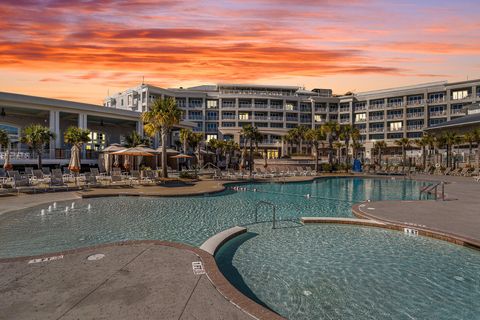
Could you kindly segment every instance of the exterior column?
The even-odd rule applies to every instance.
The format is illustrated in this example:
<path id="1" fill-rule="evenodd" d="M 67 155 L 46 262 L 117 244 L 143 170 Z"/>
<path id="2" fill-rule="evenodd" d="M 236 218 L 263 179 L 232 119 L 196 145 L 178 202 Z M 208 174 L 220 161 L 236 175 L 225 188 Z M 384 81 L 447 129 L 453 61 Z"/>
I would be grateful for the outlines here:
<path id="1" fill-rule="evenodd" d="M 49 115 L 49 130 L 55 134 L 55 139 L 51 140 L 50 143 L 50 158 L 54 159 L 55 157 L 55 149 L 61 147 L 61 143 L 60 122 L 60 117 L 59 119 L 60 111 L 50 110 Z"/>
<path id="2" fill-rule="evenodd" d="M 80 113 L 78 116 L 78 127 L 82 129 L 87 129 L 87 124 L 88 118 L 87 114 Z"/>
<path id="3" fill-rule="evenodd" d="M 144 135 L 144 129 L 143 122 L 140 120 L 136 122 L 136 130 L 139 135 L 142 136 Z"/>

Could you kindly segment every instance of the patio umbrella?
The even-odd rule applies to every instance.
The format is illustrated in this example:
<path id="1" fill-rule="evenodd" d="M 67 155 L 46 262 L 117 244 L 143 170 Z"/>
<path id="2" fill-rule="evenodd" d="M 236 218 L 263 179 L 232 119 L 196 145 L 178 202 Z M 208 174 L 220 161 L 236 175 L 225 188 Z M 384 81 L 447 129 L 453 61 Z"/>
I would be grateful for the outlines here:
<path id="1" fill-rule="evenodd" d="M 171 156 L 171 158 L 178 159 L 188 159 L 193 158 L 193 157 L 189 155 L 183 154 L 180 153 L 180 154 L 173 156 Z"/>
<path id="2" fill-rule="evenodd" d="M 144 157 L 145 156 L 151 157 L 155 156 L 156 152 L 156 151 L 150 148 L 144 146 L 138 145 L 140 146 L 130 148 L 123 150 L 115 152 L 112 153 L 115 155 L 121 155 L 125 156 L 125 161 L 124 165 L 127 170 L 127 165 L 128 163 L 128 168 L 130 168 L 130 164 L 128 158 L 128 156 Z"/>
<path id="3" fill-rule="evenodd" d="M 71 156 L 68 168 L 70 171 L 78 173 L 80 170 L 80 151 L 78 146 L 74 145 L 71 149 Z"/>
<path id="4" fill-rule="evenodd" d="M 167 154 L 179 154 L 180 152 L 176 150 L 169 148 L 166 149 Z M 163 147 L 161 146 L 154 150 L 158 153 L 162 153 L 163 151 Z"/>
<path id="5" fill-rule="evenodd" d="M 120 144 L 114 143 L 110 145 L 102 150 L 100 151 L 103 152 L 115 152 L 120 151 L 126 149 L 126 148 L 121 146 Z"/>
<path id="6" fill-rule="evenodd" d="M 5 161 L 3 167 L 6 171 L 10 170 L 14 167 L 13 166 L 10 161 L 10 150 L 11 149 L 7 148 L 5 156 Z"/>
<path id="7" fill-rule="evenodd" d="M 130 170 L 130 166 L 129 157 L 130 156 L 126 155 L 124 157 L 124 166 L 125 170 L 129 171 Z"/>

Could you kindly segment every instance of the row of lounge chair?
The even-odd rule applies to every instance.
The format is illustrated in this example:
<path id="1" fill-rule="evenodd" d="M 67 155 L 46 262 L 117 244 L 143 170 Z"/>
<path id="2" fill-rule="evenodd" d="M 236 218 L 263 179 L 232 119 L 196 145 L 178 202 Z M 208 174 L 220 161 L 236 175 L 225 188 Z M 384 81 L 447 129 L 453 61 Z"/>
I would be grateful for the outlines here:
<path id="1" fill-rule="evenodd" d="M 233 180 L 251 178 L 276 178 L 296 176 L 311 176 L 317 174 L 309 167 L 289 167 L 291 166 L 285 167 L 274 166 L 272 167 L 263 168 L 258 166 L 252 173 L 252 177 L 250 177 L 249 171 L 243 169 L 239 171 L 232 170 L 228 170 L 224 172 L 220 170 L 216 170 L 213 178 L 218 180 L 225 179 Z"/>
<path id="2" fill-rule="evenodd" d="M 386 175 L 404 175 L 416 173 L 416 169 L 415 167 L 401 166 L 385 166 L 374 165 L 370 166 L 366 166 L 364 170 L 365 173 L 375 174 Z"/>

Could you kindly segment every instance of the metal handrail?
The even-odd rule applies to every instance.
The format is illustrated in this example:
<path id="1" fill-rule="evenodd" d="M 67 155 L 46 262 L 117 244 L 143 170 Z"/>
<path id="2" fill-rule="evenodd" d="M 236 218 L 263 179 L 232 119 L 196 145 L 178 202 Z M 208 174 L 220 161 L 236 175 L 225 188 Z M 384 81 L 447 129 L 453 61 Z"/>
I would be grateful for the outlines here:
<path id="1" fill-rule="evenodd" d="M 445 182 L 443 181 L 439 181 L 441 182 L 434 183 L 420 189 L 419 199 L 421 199 L 422 194 L 425 193 L 429 193 L 431 194 L 433 190 L 434 195 L 434 199 L 437 200 L 438 198 L 438 186 L 441 186 L 441 198 L 443 202 L 445 199 L 445 195 L 444 188 Z"/>
<path id="2" fill-rule="evenodd" d="M 272 229 L 275 229 L 276 227 L 276 206 L 272 203 L 265 201 L 260 201 L 256 203 L 255 208 L 255 223 L 259 222 L 258 221 L 258 207 L 263 204 L 268 205 L 272 207 L 272 223 L 273 221 Z"/>

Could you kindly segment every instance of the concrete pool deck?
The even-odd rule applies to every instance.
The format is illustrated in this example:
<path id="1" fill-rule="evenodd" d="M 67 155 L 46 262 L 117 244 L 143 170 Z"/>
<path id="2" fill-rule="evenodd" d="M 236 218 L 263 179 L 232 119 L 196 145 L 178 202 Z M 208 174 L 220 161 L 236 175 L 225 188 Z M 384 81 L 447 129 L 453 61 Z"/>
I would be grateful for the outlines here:
<path id="1" fill-rule="evenodd" d="M 445 190 L 447 201 L 436 200 L 412 201 L 389 201 L 367 202 L 362 208 L 358 204 L 354 206 L 353 210 L 356 215 L 363 217 L 377 220 L 388 223 L 435 232 L 441 235 L 444 235 L 446 240 L 454 240 L 450 238 L 460 239 L 459 245 L 462 242 L 480 248 L 480 183 L 474 181 L 470 178 L 451 176 L 439 176 L 417 175 L 415 179 L 430 181 L 446 181 Z"/>

